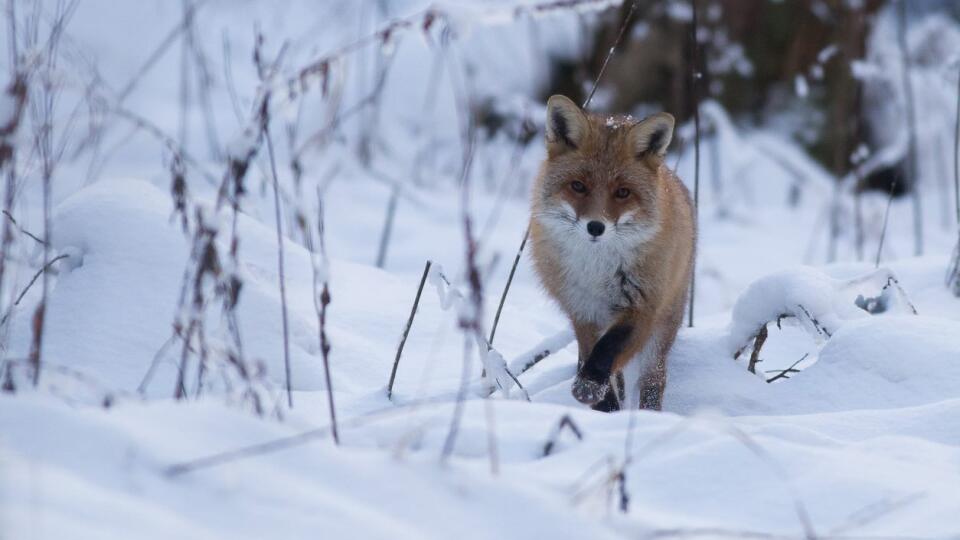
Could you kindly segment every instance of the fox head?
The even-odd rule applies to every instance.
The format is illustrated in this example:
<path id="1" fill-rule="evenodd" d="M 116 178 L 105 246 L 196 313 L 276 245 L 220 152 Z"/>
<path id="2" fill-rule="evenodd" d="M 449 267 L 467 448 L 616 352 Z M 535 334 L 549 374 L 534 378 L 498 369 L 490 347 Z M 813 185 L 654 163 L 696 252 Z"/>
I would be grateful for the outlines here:
<path id="1" fill-rule="evenodd" d="M 542 167 L 533 202 L 534 218 L 556 233 L 573 236 L 571 240 L 581 240 L 606 244 L 638 244 L 652 237 L 658 229 L 658 186 L 665 171 L 661 170 L 666 149 L 672 138 L 674 119 L 669 113 L 658 113 L 638 122 L 626 117 L 603 117 L 586 113 L 567 97 L 554 95 L 547 102 L 546 129 L 547 157 Z"/>

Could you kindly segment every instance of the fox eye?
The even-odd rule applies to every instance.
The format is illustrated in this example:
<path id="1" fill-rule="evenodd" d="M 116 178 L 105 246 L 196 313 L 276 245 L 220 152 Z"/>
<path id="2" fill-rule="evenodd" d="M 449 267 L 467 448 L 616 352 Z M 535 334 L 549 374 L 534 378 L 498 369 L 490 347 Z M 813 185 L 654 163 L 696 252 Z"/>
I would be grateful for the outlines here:
<path id="1" fill-rule="evenodd" d="M 570 186 L 573 191 L 577 193 L 585 193 L 587 189 L 584 183 L 580 181 L 573 181 Z"/>
<path id="2" fill-rule="evenodd" d="M 630 193 L 629 189 L 622 187 L 618 189 L 617 189 L 615 193 L 615 197 L 621 199 L 627 198 L 630 194 Z"/>

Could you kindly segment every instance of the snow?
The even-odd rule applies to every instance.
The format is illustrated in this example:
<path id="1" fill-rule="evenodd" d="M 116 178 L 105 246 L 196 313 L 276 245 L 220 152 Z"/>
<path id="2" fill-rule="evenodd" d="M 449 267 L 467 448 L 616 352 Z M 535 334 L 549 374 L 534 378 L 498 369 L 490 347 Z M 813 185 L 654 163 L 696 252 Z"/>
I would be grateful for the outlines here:
<path id="1" fill-rule="evenodd" d="M 0 392 L 0 538 L 443 538 L 884 537 L 948 538 L 960 535 L 960 302 L 942 283 L 956 230 L 928 226 L 926 257 L 912 257 L 909 200 L 893 201 L 880 268 L 873 264 L 888 199 L 883 194 L 862 196 L 867 255 L 858 260 L 850 232 L 840 235 L 836 262 L 827 262 L 827 210 L 837 197 L 842 220 L 852 219 L 849 192 L 834 193 L 832 177 L 777 131 L 739 127 L 716 102 L 704 103 L 695 327 L 681 329 L 671 354 L 663 410 L 600 414 L 577 404 L 569 392 L 577 361 L 576 341 L 565 319 L 536 282 L 528 256 L 522 257 L 490 349 L 484 340 L 528 219 L 528 188 L 544 151 L 537 142 L 519 150 L 501 134 L 477 145 L 468 209 L 480 234 L 477 258 L 485 293 L 482 306 L 472 306 L 464 273 L 459 127 L 447 73 L 433 96 L 425 90 L 435 52 L 412 32 L 396 36 L 372 163 L 353 158 L 362 123 L 348 121 L 330 147 L 305 154 L 303 186 L 292 186 L 282 128 L 291 115 L 273 115 L 285 217 L 284 247 L 293 409 L 286 402 L 274 201 L 263 154 L 252 161 L 237 223 L 238 260 L 228 260 L 233 216 L 230 208 L 215 209 L 216 187 L 188 167 L 189 205 L 202 205 L 224 265 L 244 282 L 236 314 L 246 360 L 264 370 L 254 381 L 266 404 L 261 416 L 252 411 L 224 358 L 230 349 L 229 322 L 215 304 L 203 314 L 214 373 L 199 387 L 195 363 L 188 364 L 187 399 L 174 400 L 181 345 L 170 341 L 191 246 L 171 203 L 169 169 L 155 140 L 117 127 L 104 147 L 122 149 L 87 182 L 87 163 L 65 163 L 55 185 L 51 252 L 66 255 L 51 275 L 40 386 L 32 388 L 22 362 L 11 363 L 16 392 Z M 472 87 L 502 110 L 542 125 L 543 108 L 527 97 L 540 79 L 531 57 L 513 53 L 536 34 L 546 50 L 562 55 L 577 51 L 577 17 L 561 10 L 517 16 L 517 1 L 483 6 L 440 3 L 463 31 L 457 59 L 474 65 Z M 258 84 L 249 62 L 251 20 L 263 20 L 266 36 L 304 36 L 288 51 L 291 66 L 352 41 L 360 23 L 358 9 L 288 1 L 277 7 L 253 1 L 243 11 L 214 2 L 199 12 L 214 52 L 229 35 L 241 104 L 248 106 Z M 105 79 L 120 88 L 149 52 L 123 44 L 157 42 L 178 19 L 179 7 L 110 5 L 118 33 L 107 34 L 96 23 L 106 3 L 79 6 L 70 36 L 96 53 Z M 127 103 L 172 133 L 177 131 L 177 54 L 163 58 Z M 3 358 L 27 358 L 40 287 L 32 288 L 13 312 Z M 215 105 L 219 134 L 237 134 L 226 155 L 245 156 L 255 144 L 221 87 Z M 333 388 L 324 381 L 315 299 L 315 267 L 328 279 L 332 298 L 326 320 Z M 311 252 L 290 224 L 292 208 L 316 220 L 318 191 L 324 198 L 325 257 Z M 391 400 L 385 388 L 426 261 L 433 262 L 402 356 Z M 374 267 L 386 208 L 396 194 L 396 214 L 384 268 Z M 37 194 L 28 183 L 16 217 L 29 230 L 40 230 Z M 361 68 L 343 66 L 345 108 L 362 97 Z M 200 122 L 187 127 L 192 152 L 211 172 L 224 170 L 206 155 Z M 694 176 L 690 145 L 666 158 L 688 185 Z M 30 279 L 37 246 L 19 246 L 17 291 Z M 302 134 L 323 125 L 326 102 L 306 101 Z M 764 323 L 770 331 L 754 375 L 746 370 L 753 338 Z M 197 459 L 254 447 L 262 450 L 189 471 Z M 332 440 L 327 402 L 331 392 L 337 408 L 340 446 Z M 470 346 L 466 400 L 459 411 L 455 399 L 464 380 L 465 342 Z M 479 315 L 483 334 L 465 336 L 459 320 Z M 391 5 L 391 17 L 417 13 L 422 1 Z M 556 426 L 567 416 L 583 439 Z M 926 182 L 925 200 L 936 201 L 938 185 Z M 686 18 L 686 4 L 673 2 L 671 16 Z M 448 438 L 455 415 L 461 415 L 455 439 Z M 319 33 L 316 10 L 328 18 Z"/>
<path id="2" fill-rule="evenodd" d="M 46 538 L 72 530 L 74 537 L 168 536 L 257 538 L 269 533 L 298 538 L 321 530 L 332 536 L 403 537 L 571 536 L 614 537 L 702 527 L 801 534 L 795 506 L 801 500 L 817 533 L 847 526 L 858 535 L 903 531 L 929 537 L 955 533 L 951 517 L 960 504 L 956 489 L 960 434 L 953 420 L 960 411 L 960 339 L 955 304 L 948 318 L 892 312 L 872 316 L 853 304 L 857 293 L 876 295 L 883 280 L 858 266 L 825 270 L 802 268 L 767 275 L 744 289 L 727 322 L 682 331 L 672 354 L 664 413 L 599 414 L 577 407 L 568 393 L 576 355 L 571 346 L 545 359 L 519 378 L 533 401 L 491 400 L 499 472 L 489 474 L 487 414 L 480 399 L 468 401 L 453 457 L 446 467 L 437 465 L 452 411 L 445 399 L 458 387 L 460 364 L 452 300 L 460 295 L 433 268 L 429 282 L 441 295 L 424 294 L 398 376 L 395 406 L 386 400 L 382 387 L 418 280 L 335 259 L 331 268 L 331 359 L 344 448 L 334 447 L 328 436 L 272 454 L 172 477 L 163 474 L 173 464 L 325 426 L 326 407 L 315 342 L 309 253 L 294 242 L 287 245 L 296 406 L 280 420 L 260 419 L 212 394 L 190 404 L 170 401 L 175 370 L 167 365 L 150 384 L 147 401 L 132 395 L 157 349 L 167 337 L 187 241 L 170 216 L 169 198 L 144 181 L 101 181 L 71 197 L 56 209 L 57 249 L 71 248 L 80 260 L 59 276 L 50 309 L 48 358 L 95 377 L 106 387 L 123 391 L 109 409 L 73 404 L 27 389 L 2 399 L 5 528 Z M 815 363 L 781 383 L 766 384 L 732 359 L 731 343 L 801 301 L 831 331 Z M 265 359 L 275 387 L 282 385 L 273 233 L 269 227 L 241 215 L 241 271 L 248 285 L 239 314 L 250 355 Z M 535 320 L 524 321 L 520 301 L 508 301 L 499 331 L 505 352 L 521 341 L 529 349 L 563 347 L 573 338 L 568 331 L 540 334 Z M 624 436 L 630 424 L 635 456 L 626 468 L 630 513 L 610 514 L 604 478 L 624 460 Z M 540 457 L 551 429 L 564 414 L 571 415 L 585 439 L 562 436 L 551 457 Z M 900 277 L 907 288 L 934 277 L 930 262 L 921 259 L 908 264 Z M 919 310 L 951 301 L 945 292 L 916 298 Z M 19 318 L 13 345 L 26 347 L 26 318 Z M 859 513 L 888 505 L 869 524 L 857 525 Z M 514 286 L 520 291 L 532 287 L 529 274 Z M 561 330 L 556 314 L 544 329 Z M 531 354 L 520 354 L 510 367 L 522 365 Z M 31 484 L 29 496 L 12 486 Z"/>

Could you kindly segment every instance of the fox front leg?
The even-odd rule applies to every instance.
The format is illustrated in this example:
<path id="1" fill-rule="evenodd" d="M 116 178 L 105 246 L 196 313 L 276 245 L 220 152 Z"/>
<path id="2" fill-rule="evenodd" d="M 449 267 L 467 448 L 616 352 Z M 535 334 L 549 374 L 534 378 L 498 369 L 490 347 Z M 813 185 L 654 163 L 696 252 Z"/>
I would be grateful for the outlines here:
<path id="1" fill-rule="evenodd" d="M 647 314 L 634 312 L 623 317 L 602 335 L 579 370 L 572 388 L 573 396 L 583 404 L 593 405 L 605 399 L 610 389 L 610 379 L 612 374 L 619 372 L 628 361 L 640 351 L 650 336 L 652 328 L 650 318 Z"/>
<path id="2" fill-rule="evenodd" d="M 616 359 L 626 353 L 635 339 L 636 327 L 628 323 L 621 323 L 613 326 L 599 339 L 588 357 L 579 370 L 572 387 L 572 394 L 579 402 L 590 405 L 596 404 L 605 398 L 609 390 L 610 378 L 613 371 Z"/>

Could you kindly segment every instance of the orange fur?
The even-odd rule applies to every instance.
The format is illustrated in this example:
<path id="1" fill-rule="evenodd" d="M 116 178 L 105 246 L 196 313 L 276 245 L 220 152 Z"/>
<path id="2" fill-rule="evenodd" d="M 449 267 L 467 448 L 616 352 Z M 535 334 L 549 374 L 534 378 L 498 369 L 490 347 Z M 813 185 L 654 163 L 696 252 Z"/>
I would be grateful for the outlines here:
<path id="1" fill-rule="evenodd" d="M 574 395 L 586 403 L 596 402 L 597 396 L 576 393 L 581 379 L 619 373 L 632 358 L 646 362 L 638 382 L 644 407 L 659 408 L 665 381 L 666 356 L 682 321 L 694 255 L 696 222 L 688 191 L 662 161 L 672 135 L 673 118 L 663 112 L 639 122 L 623 117 L 606 117 L 584 113 L 566 97 L 553 96 L 548 103 L 547 155 L 535 184 L 530 227 L 533 263 L 545 289 L 559 304 L 576 330 L 580 353 L 580 366 Z M 599 237 L 589 233 L 586 224 L 593 221 L 603 224 L 604 232 Z"/>

